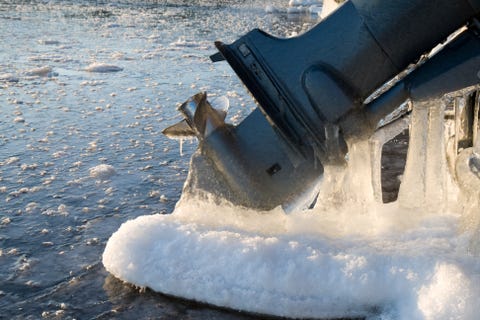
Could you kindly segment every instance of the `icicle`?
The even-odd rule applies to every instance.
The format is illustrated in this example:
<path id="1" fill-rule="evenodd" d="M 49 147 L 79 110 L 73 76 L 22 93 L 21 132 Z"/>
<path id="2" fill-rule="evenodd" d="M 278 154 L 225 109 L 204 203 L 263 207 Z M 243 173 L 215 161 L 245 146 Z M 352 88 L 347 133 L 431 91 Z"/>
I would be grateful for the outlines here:
<path id="1" fill-rule="evenodd" d="M 183 146 L 184 138 L 179 138 L 179 146 L 180 156 L 183 156 Z"/>
<path id="2" fill-rule="evenodd" d="M 405 171 L 399 194 L 399 200 L 402 206 L 410 208 L 424 208 L 428 211 L 440 212 L 446 206 L 446 184 L 448 175 L 446 161 L 444 137 L 444 116 L 445 104 L 440 100 L 433 100 L 424 102 L 417 102 L 413 105 L 409 147 Z"/>
<path id="3" fill-rule="evenodd" d="M 384 144 L 394 138 L 408 128 L 410 121 L 410 116 L 406 116 L 402 118 L 390 123 L 383 127 L 377 130 L 374 135 L 370 139 L 370 153 L 372 172 L 372 184 L 374 195 L 375 201 L 382 203 L 382 192 L 381 171 L 382 167 L 381 163 L 382 159 L 382 151 Z"/>

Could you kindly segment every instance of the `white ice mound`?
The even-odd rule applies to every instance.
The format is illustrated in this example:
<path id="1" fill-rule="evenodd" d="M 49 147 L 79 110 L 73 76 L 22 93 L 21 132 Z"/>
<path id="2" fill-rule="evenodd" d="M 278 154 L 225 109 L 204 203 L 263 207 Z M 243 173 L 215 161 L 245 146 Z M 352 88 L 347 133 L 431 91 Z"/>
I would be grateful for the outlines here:
<path id="1" fill-rule="evenodd" d="M 118 66 L 104 63 L 93 63 L 91 64 L 85 68 L 85 71 L 95 73 L 101 73 L 118 72 L 123 70 L 123 68 L 119 67 Z"/>
<path id="2" fill-rule="evenodd" d="M 116 174 L 116 171 L 112 165 L 104 164 L 100 164 L 100 165 L 90 168 L 89 171 L 90 177 L 99 179 L 104 180 L 106 180 Z"/>
<path id="3" fill-rule="evenodd" d="M 127 282 L 168 294 L 229 308 L 257 313 L 299 318 L 306 317 L 319 318 L 364 316 L 371 319 L 476 319 L 476 308 L 480 301 L 480 268 L 476 257 L 467 255 L 465 238 L 456 234 L 456 224 L 451 215 L 426 218 L 415 227 L 400 230 L 397 223 L 390 225 L 363 215 L 364 224 L 372 224 L 371 228 L 381 229 L 373 236 L 358 236 L 354 211 L 350 212 L 354 222 L 348 224 L 349 218 L 339 213 L 325 214 L 300 212 L 287 215 L 280 210 L 263 213 L 198 204 L 178 207 L 173 214 L 144 216 L 125 223 L 109 239 L 103 255 L 103 264 L 110 273 Z M 390 206 L 391 215 L 405 214 Z M 331 226 L 335 229 L 330 232 L 323 232 Z M 369 228 L 358 226 L 362 232 Z"/>

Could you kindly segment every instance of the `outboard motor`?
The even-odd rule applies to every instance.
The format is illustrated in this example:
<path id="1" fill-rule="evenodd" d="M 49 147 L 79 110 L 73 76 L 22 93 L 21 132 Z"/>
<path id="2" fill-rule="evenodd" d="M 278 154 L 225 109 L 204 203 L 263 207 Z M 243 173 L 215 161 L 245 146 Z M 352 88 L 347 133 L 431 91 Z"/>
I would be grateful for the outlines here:
<path id="1" fill-rule="evenodd" d="M 184 191 L 192 193 L 203 191 L 216 194 L 238 205 L 260 209 L 270 209 L 280 205 L 285 207 L 301 205 L 308 208 L 314 201 L 325 164 L 342 163 L 348 150 L 345 139 L 360 139 L 370 136 L 377 129 L 379 121 L 407 100 L 422 101 L 440 97 L 446 93 L 479 83 L 480 59 L 480 42 L 476 17 L 480 12 L 480 0 L 393 0 L 389 1 L 367 0 L 352 0 L 346 2 L 332 14 L 309 31 L 295 38 L 279 39 L 259 30 L 253 30 L 230 45 L 215 42 L 219 52 L 211 57 L 214 62 L 226 60 L 244 83 L 258 103 L 258 108 L 237 126 L 226 125 L 223 111 L 214 109 L 208 102 L 205 92 L 188 99 L 180 108 L 185 121 L 164 130 L 166 135 L 195 135 L 200 141 L 198 150 L 192 157 L 190 172 Z M 430 52 L 448 39 L 448 43 L 435 55 Z M 389 86 L 385 84 L 395 78 Z"/>

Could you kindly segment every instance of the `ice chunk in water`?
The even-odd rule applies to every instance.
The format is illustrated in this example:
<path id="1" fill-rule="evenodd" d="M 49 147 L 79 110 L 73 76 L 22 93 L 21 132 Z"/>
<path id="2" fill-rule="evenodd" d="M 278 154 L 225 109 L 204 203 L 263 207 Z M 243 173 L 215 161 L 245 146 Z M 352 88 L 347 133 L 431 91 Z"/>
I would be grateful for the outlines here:
<path id="1" fill-rule="evenodd" d="M 47 66 L 42 66 L 44 67 L 35 68 L 27 71 L 26 74 L 28 76 L 34 76 L 45 77 L 53 75 L 53 70 L 51 67 Z"/>
<path id="2" fill-rule="evenodd" d="M 91 177 L 100 179 L 102 180 L 106 180 L 116 174 L 116 171 L 112 165 L 105 164 L 101 164 L 99 165 L 89 169 L 89 173 Z"/>
<path id="3" fill-rule="evenodd" d="M 5 74 L 0 74 L 0 84 L 1 82 L 12 83 L 19 82 L 19 78 L 14 75 L 10 73 L 3 73 Z"/>
<path id="4" fill-rule="evenodd" d="M 93 63 L 91 64 L 85 68 L 85 71 L 89 72 L 98 73 L 103 73 L 118 72 L 123 70 L 123 68 L 119 67 L 118 66 L 104 63 Z"/>

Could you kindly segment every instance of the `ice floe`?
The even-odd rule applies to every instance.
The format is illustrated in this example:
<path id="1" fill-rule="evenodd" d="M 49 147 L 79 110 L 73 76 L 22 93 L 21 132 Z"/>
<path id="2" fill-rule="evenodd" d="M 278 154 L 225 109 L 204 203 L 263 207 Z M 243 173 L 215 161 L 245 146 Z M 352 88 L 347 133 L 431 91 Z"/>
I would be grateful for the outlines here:
<path id="1" fill-rule="evenodd" d="M 32 69 L 31 69 L 25 72 L 26 75 L 29 76 L 47 77 L 56 75 L 57 74 L 53 73 L 53 69 L 49 66 L 42 66 L 44 67 L 40 67 Z"/>
<path id="2" fill-rule="evenodd" d="M 97 63 L 97 62 L 91 64 L 85 68 L 85 71 L 95 73 L 103 73 L 118 72 L 123 70 L 124 69 L 120 67 L 115 65 L 103 63 Z"/>
<path id="3" fill-rule="evenodd" d="M 116 174 L 116 170 L 115 169 L 112 165 L 104 164 L 100 164 L 100 165 L 90 168 L 89 171 L 90 177 L 99 179 L 104 180 L 106 180 L 110 178 Z"/>
<path id="4" fill-rule="evenodd" d="M 19 82 L 19 78 L 14 75 L 10 73 L 3 73 L 5 74 L 0 74 L 0 83 L 3 82 L 7 82 L 14 83 Z"/>

